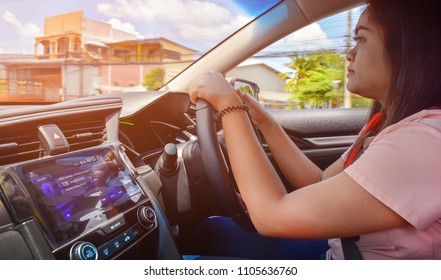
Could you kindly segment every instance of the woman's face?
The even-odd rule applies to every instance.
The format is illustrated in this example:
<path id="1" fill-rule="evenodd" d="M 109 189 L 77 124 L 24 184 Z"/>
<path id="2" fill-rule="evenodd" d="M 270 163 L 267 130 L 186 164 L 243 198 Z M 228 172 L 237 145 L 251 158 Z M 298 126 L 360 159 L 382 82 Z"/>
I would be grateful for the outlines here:
<path id="1" fill-rule="evenodd" d="M 369 98 L 382 102 L 385 98 L 388 91 L 390 80 L 390 71 L 387 65 L 383 41 L 380 33 L 376 26 L 369 21 L 368 10 L 366 10 L 361 16 L 356 26 L 355 33 L 356 46 L 347 53 L 346 57 L 349 63 L 347 77 L 348 78 L 347 87 L 349 91 L 360 95 Z"/>

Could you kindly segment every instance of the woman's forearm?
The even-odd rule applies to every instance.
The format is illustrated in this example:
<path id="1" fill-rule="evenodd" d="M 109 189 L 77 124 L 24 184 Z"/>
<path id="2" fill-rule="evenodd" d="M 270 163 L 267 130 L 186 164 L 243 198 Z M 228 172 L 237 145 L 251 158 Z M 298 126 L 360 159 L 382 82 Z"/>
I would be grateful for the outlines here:
<path id="1" fill-rule="evenodd" d="M 294 188 L 298 188 L 306 186 L 320 181 L 322 174 L 322 170 L 315 165 L 293 142 L 288 136 L 280 125 L 274 121 L 259 128 L 264 137 L 276 161 L 278 166 L 286 178 Z"/>

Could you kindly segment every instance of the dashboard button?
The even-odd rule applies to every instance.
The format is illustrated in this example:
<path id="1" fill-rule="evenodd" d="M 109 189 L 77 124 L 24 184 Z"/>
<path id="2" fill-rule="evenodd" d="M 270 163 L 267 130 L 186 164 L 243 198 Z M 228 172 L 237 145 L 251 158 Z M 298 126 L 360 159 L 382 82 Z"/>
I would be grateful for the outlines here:
<path id="1" fill-rule="evenodd" d="M 122 217 L 118 219 L 110 224 L 107 225 L 102 228 L 105 233 L 108 234 L 109 234 L 120 228 L 125 225 L 125 222 L 124 217 Z"/>
<path id="2" fill-rule="evenodd" d="M 121 236 L 122 236 L 122 240 L 124 243 L 125 244 L 131 243 L 132 240 L 133 242 L 134 237 L 132 229 L 128 229 L 128 230 L 124 232 Z"/>
<path id="3" fill-rule="evenodd" d="M 114 246 L 109 242 L 110 243 L 106 243 L 99 247 L 98 250 L 99 259 L 104 260 L 104 259 L 108 259 L 110 256 L 114 254 L 116 250 Z"/>

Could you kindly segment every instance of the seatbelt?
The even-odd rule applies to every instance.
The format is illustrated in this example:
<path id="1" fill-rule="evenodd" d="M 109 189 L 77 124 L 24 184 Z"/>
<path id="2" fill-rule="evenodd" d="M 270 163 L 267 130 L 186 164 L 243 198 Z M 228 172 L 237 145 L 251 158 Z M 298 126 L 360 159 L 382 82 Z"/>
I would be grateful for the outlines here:
<path id="1" fill-rule="evenodd" d="M 359 239 L 359 235 L 355 237 L 351 237 L 341 238 L 341 243 L 345 260 L 363 260 L 363 258 L 356 243 Z"/>

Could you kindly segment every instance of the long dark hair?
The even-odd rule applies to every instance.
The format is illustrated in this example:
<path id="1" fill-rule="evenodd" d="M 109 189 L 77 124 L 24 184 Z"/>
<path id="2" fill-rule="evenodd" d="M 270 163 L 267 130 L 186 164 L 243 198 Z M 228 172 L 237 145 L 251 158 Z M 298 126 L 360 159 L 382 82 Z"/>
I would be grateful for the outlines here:
<path id="1" fill-rule="evenodd" d="M 365 138 L 377 134 L 386 127 L 396 123 L 409 116 L 425 109 L 434 108 L 441 108 L 441 0 L 366 0 L 368 5 L 364 12 L 368 12 L 369 19 L 379 30 L 385 46 L 385 59 L 388 64 L 391 75 L 388 93 L 383 103 L 374 100 L 370 110 L 369 121 L 378 111 L 383 114 L 381 121 L 377 123 L 369 133 L 363 134 L 356 142 L 354 146 L 362 147 Z M 360 149 L 356 154 L 357 159 L 364 149 Z"/>
<path id="2" fill-rule="evenodd" d="M 368 5 L 369 19 L 382 33 L 385 49 L 386 61 L 389 65 L 391 73 L 390 88 L 384 103 L 375 102 L 371 109 L 371 116 L 378 111 L 384 112 L 384 119 L 378 130 L 382 129 L 424 109 L 441 107 L 441 1 L 431 0 L 368 0 Z"/>

